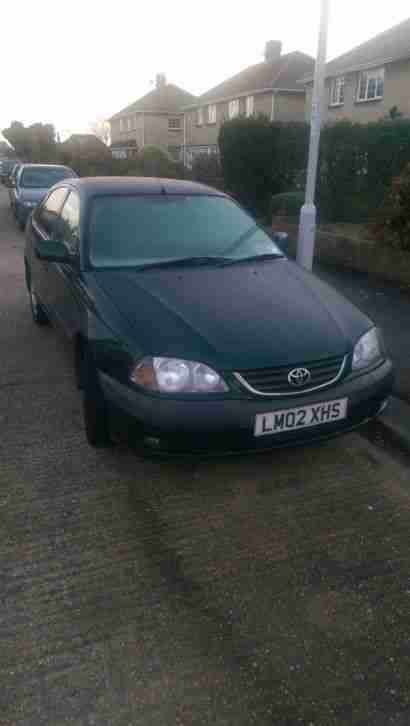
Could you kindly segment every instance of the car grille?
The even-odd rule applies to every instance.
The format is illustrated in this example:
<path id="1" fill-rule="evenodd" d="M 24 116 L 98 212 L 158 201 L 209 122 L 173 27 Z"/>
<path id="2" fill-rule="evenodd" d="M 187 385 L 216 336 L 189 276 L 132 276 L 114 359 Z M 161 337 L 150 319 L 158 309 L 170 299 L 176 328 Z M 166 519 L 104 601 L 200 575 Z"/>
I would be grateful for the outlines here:
<path id="1" fill-rule="evenodd" d="M 302 394 L 306 391 L 328 385 L 336 380 L 341 376 L 345 366 L 345 356 L 338 356 L 319 361 L 305 363 L 298 366 L 290 365 L 273 368 L 240 371 L 234 374 L 240 383 L 255 393 L 262 395 L 276 395 L 281 396 Z M 302 367 L 308 369 L 311 375 L 310 380 L 305 385 L 298 387 L 291 385 L 288 380 L 289 373 L 297 367 Z"/>

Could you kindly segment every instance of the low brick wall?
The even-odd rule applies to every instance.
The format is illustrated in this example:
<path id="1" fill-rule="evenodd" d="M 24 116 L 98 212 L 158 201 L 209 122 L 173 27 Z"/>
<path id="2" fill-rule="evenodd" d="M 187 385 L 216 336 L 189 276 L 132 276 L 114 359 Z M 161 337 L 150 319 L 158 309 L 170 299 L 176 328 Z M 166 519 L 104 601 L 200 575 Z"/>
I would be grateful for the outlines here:
<path id="1" fill-rule="evenodd" d="M 315 260 L 326 264 L 344 267 L 368 273 L 378 277 L 410 286 L 410 252 L 396 250 L 367 239 L 359 240 L 336 234 L 332 234 L 329 230 L 323 231 L 318 227 L 316 238 L 315 253 Z M 272 222 L 273 230 L 287 232 L 289 236 L 291 253 L 295 253 L 298 228 L 296 223 L 285 218 L 275 217 Z"/>

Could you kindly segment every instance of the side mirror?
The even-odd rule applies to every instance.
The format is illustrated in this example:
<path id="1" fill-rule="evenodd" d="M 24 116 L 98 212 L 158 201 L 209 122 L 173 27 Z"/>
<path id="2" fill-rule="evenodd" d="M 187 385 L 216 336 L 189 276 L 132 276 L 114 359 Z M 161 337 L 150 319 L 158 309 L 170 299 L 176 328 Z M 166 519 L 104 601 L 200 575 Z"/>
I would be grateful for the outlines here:
<path id="1" fill-rule="evenodd" d="M 35 253 L 38 258 L 43 261 L 49 262 L 72 263 L 73 257 L 68 250 L 65 244 L 61 241 L 47 240 L 36 241 L 34 248 Z"/>
<path id="2" fill-rule="evenodd" d="M 289 255 L 289 237 L 287 233 L 283 232 L 276 232 L 272 230 L 271 238 L 277 245 L 285 255 Z"/>

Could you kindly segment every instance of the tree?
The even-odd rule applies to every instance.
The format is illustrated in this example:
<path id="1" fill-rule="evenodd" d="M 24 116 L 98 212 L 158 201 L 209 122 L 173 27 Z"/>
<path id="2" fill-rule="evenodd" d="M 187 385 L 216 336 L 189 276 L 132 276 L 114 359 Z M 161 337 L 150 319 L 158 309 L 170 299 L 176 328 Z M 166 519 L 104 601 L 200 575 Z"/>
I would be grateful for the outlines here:
<path id="1" fill-rule="evenodd" d="M 98 117 L 95 121 L 89 124 L 90 129 L 102 142 L 108 146 L 110 142 L 110 126 L 108 122 L 102 117 Z"/>
<path id="2" fill-rule="evenodd" d="M 3 135 L 15 150 L 20 159 L 30 162 L 53 162 L 56 158 L 56 143 L 54 126 L 50 124 L 35 123 L 30 126 L 26 127 L 20 121 L 13 121 L 9 128 L 3 130 Z"/>

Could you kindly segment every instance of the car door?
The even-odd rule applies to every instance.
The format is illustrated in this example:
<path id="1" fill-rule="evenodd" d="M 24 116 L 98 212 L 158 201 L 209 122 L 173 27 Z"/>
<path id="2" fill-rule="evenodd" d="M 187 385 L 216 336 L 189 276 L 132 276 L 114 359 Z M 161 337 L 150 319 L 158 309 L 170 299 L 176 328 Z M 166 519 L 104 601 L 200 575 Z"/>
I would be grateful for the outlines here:
<path id="1" fill-rule="evenodd" d="M 61 222 L 60 211 L 68 192 L 67 187 L 59 187 L 50 193 L 35 211 L 32 217 L 30 231 L 32 251 L 30 262 L 30 272 L 31 282 L 40 300 L 50 317 L 55 319 L 57 315 L 56 302 L 55 298 L 58 285 L 55 279 L 58 272 L 56 263 L 41 261 L 35 253 L 36 243 L 41 240 L 59 240 L 61 236 Z"/>
<path id="2" fill-rule="evenodd" d="M 61 239 L 69 251 L 72 259 L 71 263 L 55 263 L 51 272 L 51 285 L 54 286 L 53 295 L 56 313 L 68 336 L 72 335 L 78 329 L 80 312 L 78 289 L 78 280 L 80 272 L 80 259 L 79 255 L 80 237 L 80 199 L 78 193 L 74 190 L 70 190 L 65 200 L 60 214 L 61 220 Z"/>

